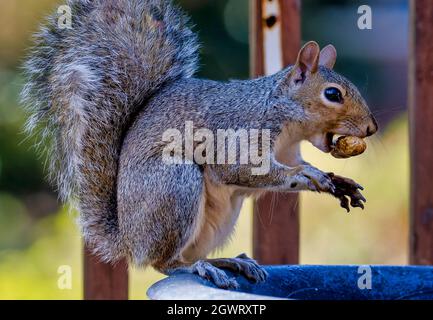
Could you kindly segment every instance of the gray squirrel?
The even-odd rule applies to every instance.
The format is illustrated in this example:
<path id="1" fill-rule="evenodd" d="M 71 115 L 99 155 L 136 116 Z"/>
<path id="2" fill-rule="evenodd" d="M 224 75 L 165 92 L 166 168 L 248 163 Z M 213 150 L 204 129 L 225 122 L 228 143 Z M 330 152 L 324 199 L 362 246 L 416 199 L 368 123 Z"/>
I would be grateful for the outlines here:
<path id="1" fill-rule="evenodd" d="M 365 101 L 353 84 L 332 70 L 336 59 L 336 50 L 331 44 L 321 50 L 316 42 L 309 42 L 300 50 L 296 63 L 273 75 L 252 80 L 219 82 L 194 78 L 198 60 L 199 43 L 189 24 L 189 19 L 177 6 L 166 0 L 68 0 L 72 15 L 72 28 L 61 29 L 57 24 L 58 15 L 54 14 L 36 36 L 35 45 L 25 65 L 27 81 L 21 94 L 30 115 L 26 128 L 31 132 L 39 132 L 49 150 L 50 174 L 62 200 L 71 202 L 80 214 L 79 221 L 86 244 L 105 262 L 114 262 L 125 257 L 138 266 L 151 266 L 167 275 L 180 271 L 195 273 L 222 288 L 236 287 L 237 282 L 222 270 L 229 269 L 257 282 L 266 280 L 266 272 L 252 259 L 243 254 L 235 258 L 207 259 L 207 255 L 224 244 L 232 232 L 244 198 L 268 191 L 293 192 L 304 190 L 328 193 L 339 199 L 343 207 L 363 207 L 362 187 L 350 179 L 323 172 L 304 161 L 300 155 L 299 142 L 307 140 L 324 152 L 331 152 L 334 135 L 348 135 L 364 138 L 377 132 L 377 124 Z M 186 121 L 192 121 L 195 128 L 206 128 L 212 132 L 221 129 L 267 129 L 270 133 L 270 165 L 267 174 L 253 175 L 251 171 L 252 164 L 238 163 L 225 164 L 203 163 L 167 164 L 160 159 L 167 142 L 162 139 L 165 130 L 172 128 L 184 131 Z"/>

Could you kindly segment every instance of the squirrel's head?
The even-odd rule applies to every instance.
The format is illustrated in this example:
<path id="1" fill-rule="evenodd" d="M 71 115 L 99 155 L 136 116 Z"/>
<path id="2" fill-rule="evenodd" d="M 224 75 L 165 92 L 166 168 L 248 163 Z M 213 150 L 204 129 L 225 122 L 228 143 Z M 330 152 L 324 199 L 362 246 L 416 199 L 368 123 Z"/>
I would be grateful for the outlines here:
<path id="1" fill-rule="evenodd" d="M 316 42 L 307 42 L 299 52 L 295 65 L 288 69 L 279 88 L 279 95 L 287 95 L 291 102 L 301 106 L 304 113 L 302 117 L 305 121 L 303 126 L 304 138 L 308 140 L 315 146 L 326 153 L 331 150 L 332 141 L 334 134 L 356 136 L 362 138 L 372 135 L 378 130 L 378 125 L 368 106 L 356 87 L 348 80 L 332 70 L 336 60 L 337 54 L 335 49 L 331 44 L 321 50 Z"/>

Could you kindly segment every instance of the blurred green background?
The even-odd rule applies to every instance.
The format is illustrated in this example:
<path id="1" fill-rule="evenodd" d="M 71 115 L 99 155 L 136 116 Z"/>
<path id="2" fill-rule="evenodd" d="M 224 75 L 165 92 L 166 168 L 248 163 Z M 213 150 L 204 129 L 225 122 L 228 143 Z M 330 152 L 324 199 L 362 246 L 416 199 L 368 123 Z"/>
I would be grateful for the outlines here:
<path id="1" fill-rule="evenodd" d="M 337 201 L 323 195 L 306 193 L 301 195 L 301 264 L 406 264 L 408 259 L 408 147 L 406 107 L 407 93 L 407 62 L 408 4 L 405 0 L 381 1 L 303 0 L 303 40 L 317 40 L 322 46 L 333 42 L 339 53 L 336 70 L 347 76 L 360 88 L 380 122 L 382 134 L 370 140 L 367 152 L 362 156 L 348 160 L 337 160 L 316 150 L 306 143 L 303 147 L 304 158 L 320 168 L 354 178 L 364 186 L 368 202 L 364 211 L 354 210 L 349 214 L 339 207 Z M 61 2 L 53 0 L 1 0 L 0 5 L 0 299 L 78 299 L 82 298 L 81 243 L 74 220 L 74 214 L 57 204 L 55 191 L 45 182 L 44 159 L 39 157 L 32 146 L 34 141 L 24 135 L 22 131 L 25 115 L 19 105 L 18 97 L 23 81 L 20 68 L 31 41 L 31 35 L 45 16 L 54 11 Z M 248 78 L 248 0 L 183 0 L 179 3 L 191 14 L 203 45 L 200 76 L 215 79 Z M 231 244 L 216 255 L 233 256 L 242 252 L 251 253 L 252 202 L 247 200 Z M 132 299 L 143 299 L 148 286 L 163 276 L 149 269 L 132 271 L 130 295 Z M 356 23 L 358 18 L 357 7 L 368 3 L 373 9 L 373 30 L 359 30 Z M 58 285 L 60 266 L 71 266 L 73 287 L 61 290 Z M 268 226 L 272 221 L 272 216 L 262 215 L 260 220 Z"/>

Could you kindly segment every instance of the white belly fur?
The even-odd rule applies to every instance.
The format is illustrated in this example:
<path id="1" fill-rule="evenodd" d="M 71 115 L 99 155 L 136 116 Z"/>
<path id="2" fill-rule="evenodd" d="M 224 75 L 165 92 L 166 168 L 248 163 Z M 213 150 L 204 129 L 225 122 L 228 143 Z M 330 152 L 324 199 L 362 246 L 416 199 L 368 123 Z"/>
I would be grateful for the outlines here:
<path id="1" fill-rule="evenodd" d="M 189 242 L 181 252 L 181 261 L 188 263 L 192 263 L 198 260 L 203 259 L 211 252 L 218 248 L 222 247 L 230 237 L 233 231 L 241 209 L 243 201 L 247 194 L 244 189 L 242 192 L 238 187 L 234 186 L 218 184 L 214 182 L 205 174 L 205 190 L 199 215 L 199 219 L 195 233 Z"/>

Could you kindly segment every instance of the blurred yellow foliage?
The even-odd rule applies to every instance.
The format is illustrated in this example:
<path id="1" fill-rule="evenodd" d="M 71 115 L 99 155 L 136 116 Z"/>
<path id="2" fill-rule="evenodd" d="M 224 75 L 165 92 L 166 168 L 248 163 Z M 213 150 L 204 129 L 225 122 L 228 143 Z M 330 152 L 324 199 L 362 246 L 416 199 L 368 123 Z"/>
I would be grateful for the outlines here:
<path id="1" fill-rule="evenodd" d="M 23 57 L 25 52 L 29 45 L 31 40 L 31 34 L 37 31 L 37 28 L 47 14 L 54 12 L 55 6 L 60 1 L 52 0 L 0 0 L 0 66 L 12 66 L 21 62 L 16 57 Z"/>

